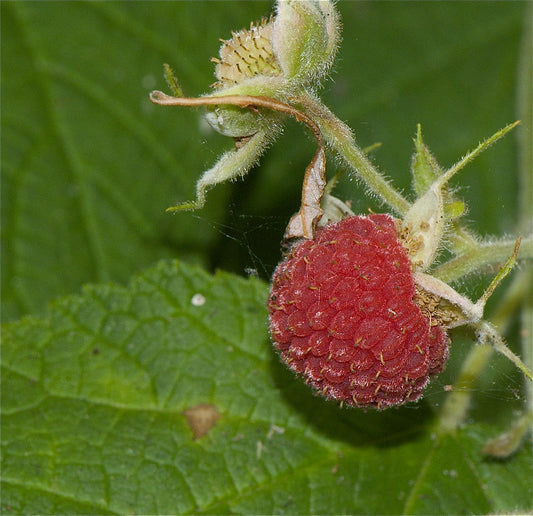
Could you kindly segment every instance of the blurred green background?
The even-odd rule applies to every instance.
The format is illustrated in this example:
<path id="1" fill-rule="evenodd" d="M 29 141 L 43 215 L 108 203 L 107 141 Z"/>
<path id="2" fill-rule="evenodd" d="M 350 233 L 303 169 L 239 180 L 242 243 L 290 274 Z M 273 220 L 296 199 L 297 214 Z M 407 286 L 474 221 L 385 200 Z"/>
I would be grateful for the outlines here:
<path id="1" fill-rule="evenodd" d="M 254 273 L 267 280 L 280 255 L 279 243 L 289 216 L 298 209 L 302 175 L 315 147 L 306 129 L 289 120 L 285 133 L 246 179 L 210 190 L 207 207 L 197 213 L 165 214 L 165 207 L 193 198 L 195 181 L 232 142 L 206 127 L 199 110 L 153 106 L 147 98 L 151 89 L 166 89 L 161 68 L 165 61 L 174 68 L 187 95 L 205 94 L 214 80 L 210 57 L 218 55 L 219 39 L 270 13 L 272 3 L 260 1 L 100 2 L 2 2 L 2 311 L 4 320 L 42 313 L 47 302 L 58 296 L 78 291 L 83 283 L 112 281 L 123 283 L 134 273 L 163 258 L 173 257 L 201 264 L 209 270 L 220 268 L 244 275 Z M 426 142 L 445 168 L 485 137 L 517 118 L 516 96 L 523 25 L 527 2 L 408 2 L 339 2 L 344 28 L 338 62 L 322 94 L 328 106 L 354 129 L 361 146 L 382 142 L 371 158 L 405 193 L 410 189 L 409 163 L 416 124 L 421 122 Z M 517 135 L 511 135 L 469 166 L 455 181 L 470 207 L 468 218 L 481 234 L 513 233 L 517 219 Z M 355 212 L 381 209 L 353 179 L 346 178 L 336 191 L 339 197 L 352 200 Z M 329 172 L 337 170 L 332 159 Z"/>

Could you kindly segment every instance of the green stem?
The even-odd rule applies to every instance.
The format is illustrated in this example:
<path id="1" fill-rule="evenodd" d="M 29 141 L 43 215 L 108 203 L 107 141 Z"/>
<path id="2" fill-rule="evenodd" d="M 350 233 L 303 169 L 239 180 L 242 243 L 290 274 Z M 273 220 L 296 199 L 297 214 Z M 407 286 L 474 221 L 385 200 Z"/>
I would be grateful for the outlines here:
<path id="1" fill-rule="evenodd" d="M 481 451 L 482 454 L 501 459 L 506 459 L 519 448 L 530 426 L 533 422 L 533 412 L 529 412 L 514 420 L 508 430 L 487 442 Z"/>
<path id="2" fill-rule="evenodd" d="M 473 233 L 458 222 L 453 222 L 452 227 L 447 236 L 450 242 L 450 248 L 455 255 L 459 255 L 470 250 L 472 248 L 478 245 L 478 241 L 479 241 Z"/>
<path id="3" fill-rule="evenodd" d="M 520 275 L 521 279 L 523 278 L 523 284 L 530 286 L 524 296 L 524 300 L 521 312 L 522 332 L 522 353 L 524 362 L 528 368 L 533 369 L 533 290 L 531 286 L 532 275 L 530 270 Z M 533 384 L 529 381 L 526 386 L 527 390 L 528 411 L 533 414 Z M 531 430 L 533 431 L 533 422 L 532 420 Z"/>
<path id="4" fill-rule="evenodd" d="M 530 2 L 524 17 L 524 27 L 520 52 L 520 58 L 517 73 L 518 86 L 517 91 L 517 106 L 518 116 L 523 122 L 523 129 L 518 131 L 519 155 L 518 169 L 519 173 L 519 194 L 518 198 L 520 211 L 520 219 L 519 223 L 521 228 L 530 228 L 533 217 L 533 204 L 531 200 L 531 193 L 533 185 L 533 145 L 531 139 L 531 133 L 533 127 L 533 5 Z M 529 289 L 526 293 L 521 312 L 522 334 L 522 353 L 525 364 L 533 370 L 533 290 L 530 285 L 533 274 L 530 269 L 521 274 L 524 278 L 524 284 L 529 285 Z M 528 409 L 530 416 L 533 416 L 533 384 L 527 382 Z M 533 418 L 529 417 L 529 427 L 533 433 Z"/>
<path id="5" fill-rule="evenodd" d="M 329 146 L 357 175 L 373 193 L 400 215 L 406 214 L 411 204 L 394 188 L 390 182 L 371 162 L 362 150 L 356 143 L 350 128 L 340 120 L 319 100 L 307 93 L 291 100 L 298 104 L 304 112 L 316 122 Z"/>
<path id="6" fill-rule="evenodd" d="M 530 5 L 526 16 L 520 64 L 518 68 L 518 117 L 523 120 L 522 130 L 517 131 L 520 145 L 519 176 L 521 187 L 519 191 L 520 223 L 521 228 L 530 228 L 533 211 L 531 200 L 531 193 L 533 162 L 533 148 L 530 137 L 533 126 L 533 66 L 531 58 L 533 51 L 533 5 Z M 491 321 L 504 332 L 516 310 L 521 310 L 522 357 L 526 368 L 533 369 L 533 292 L 531 288 L 532 269 L 518 271 Z M 440 414 L 439 429 L 443 431 L 452 431 L 465 422 L 475 381 L 487 365 L 494 350 L 492 346 L 484 344 L 473 347 L 463 365 L 454 389 L 447 397 Z M 467 234 L 465 238 L 459 238 L 457 244 L 465 254 L 439 267 L 435 270 L 443 280 L 452 280 L 475 268 L 478 262 L 482 260 L 487 264 L 495 250 L 500 253 L 493 261 L 502 261 L 510 255 L 513 242 L 503 242 L 498 246 L 487 244 L 480 254 L 480 248 Z M 525 415 L 513 424 L 510 430 L 498 438 L 488 443 L 483 452 L 505 458 L 517 448 L 527 426 L 533 430 L 533 382 L 526 381 L 527 401 Z M 522 240 L 519 258 L 533 258 L 532 236 Z M 509 444 L 510 435 L 513 442 Z"/>
<path id="7" fill-rule="evenodd" d="M 463 363 L 458 377 L 453 386 L 453 390 L 449 394 L 446 399 L 439 416 L 438 431 L 446 433 L 453 431 L 457 428 L 465 421 L 470 404 L 473 390 L 478 379 L 486 367 L 493 352 L 493 347 L 489 344 L 481 344 L 473 347 Z"/>
<path id="8" fill-rule="evenodd" d="M 476 382 L 486 368 L 495 349 L 491 344 L 479 344 L 472 347 L 462 366 L 452 391 L 447 397 L 440 413 L 439 419 L 438 430 L 442 432 L 451 432 L 465 422 Z M 517 275 L 507 292 L 492 319 L 495 325 L 504 333 L 513 315 L 520 306 L 528 290 L 531 277 L 529 272 Z"/>
<path id="9" fill-rule="evenodd" d="M 480 334 L 483 334 L 485 339 L 490 340 L 495 350 L 501 353 L 518 367 L 528 379 L 533 382 L 533 375 L 519 357 L 511 351 L 494 327 L 489 323 L 485 321 L 480 321 L 479 328 Z"/>
<path id="10" fill-rule="evenodd" d="M 495 264 L 506 261 L 513 252 L 515 244 L 515 240 L 504 240 L 478 244 L 462 254 L 440 265 L 433 270 L 432 274 L 448 284 L 472 272 L 477 271 L 483 266 Z M 518 259 L 533 259 L 533 234 L 523 238 Z"/>

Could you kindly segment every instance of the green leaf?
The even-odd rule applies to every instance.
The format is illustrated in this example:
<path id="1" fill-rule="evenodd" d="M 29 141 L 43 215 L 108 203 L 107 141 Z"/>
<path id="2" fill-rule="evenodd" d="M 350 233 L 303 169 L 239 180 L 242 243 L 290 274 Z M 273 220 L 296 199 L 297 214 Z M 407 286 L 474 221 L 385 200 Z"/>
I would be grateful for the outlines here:
<path id="1" fill-rule="evenodd" d="M 439 397 L 430 391 L 424 403 L 379 413 L 345 409 L 316 397 L 280 363 L 270 345 L 266 330 L 266 284 L 254 278 L 246 279 L 223 272 L 211 277 L 199 268 L 176 262 L 163 262 L 137 276 L 128 287 L 109 285 L 85 287 L 82 294 L 55 301 L 45 318 L 27 317 L 4 328 L 2 356 L 2 511 L 8 514 L 426 514 L 477 514 L 528 510 L 531 501 L 529 480 L 533 460 L 531 448 L 525 445 L 507 461 L 490 461 L 479 453 L 485 441 L 506 425 L 504 407 L 509 405 L 509 373 L 501 366 L 493 383 L 490 409 L 452 435 L 435 433 Z M 220 416 L 202 437 L 195 434 L 185 411 L 207 405 Z M 498 381 L 502 390 L 493 390 Z"/>
<path id="2" fill-rule="evenodd" d="M 169 62 L 187 95 L 204 94 L 215 79 L 209 58 L 217 55 L 221 39 L 271 13 L 272 2 L 121 1 L 113 2 L 5 2 L 1 3 L 2 85 L 2 318 L 41 313 L 49 300 L 78 290 L 84 282 L 126 281 L 133 273 L 164 257 L 175 257 L 237 272 L 254 267 L 266 278 L 279 257 L 279 244 L 289 217 L 298 210 L 303 173 L 314 151 L 313 140 L 301 136 L 305 130 L 291 122 L 283 138 L 261 159 L 262 165 L 243 182 L 214 188 L 204 211 L 172 216 L 163 211 L 169 206 L 195 197 L 195 182 L 233 142 L 204 129 L 199 111 L 150 105 L 147 95 L 153 88 L 166 89 L 162 65 Z M 400 188 L 409 189 L 409 158 L 417 122 L 423 124 L 425 141 L 445 169 L 475 144 L 517 117 L 515 107 L 519 54 L 523 20 L 527 18 L 526 2 L 412 2 L 338 2 L 344 31 L 338 60 L 323 95 L 339 118 L 349 122 L 362 146 L 383 142 L 373 159 Z M 512 135 L 470 165 L 456 183 L 470 208 L 469 216 L 481 233 L 494 235 L 515 232 L 517 190 L 517 154 Z M 353 201 L 354 212 L 380 209 L 355 183 L 344 180 L 335 193 L 339 198 Z M 335 164 L 330 159 L 327 166 L 334 172 Z M 530 54 L 521 59 L 531 63 Z"/>
<path id="3" fill-rule="evenodd" d="M 210 205 L 202 214 L 204 218 L 176 218 L 164 213 L 168 206 L 193 198 L 195 182 L 205 168 L 209 168 L 223 148 L 231 149 L 232 141 L 216 136 L 203 125 L 201 111 L 163 109 L 150 103 L 148 93 L 156 87 L 164 88 L 163 62 L 172 63 L 189 93 L 202 94 L 213 80 L 210 56 L 217 52 L 226 14 L 219 10 L 212 25 L 197 24 L 212 17 L 209 3 L 127 2 L 66 2 L 60 4 L 53 2 L 2 2 L 2 74 L 3 236 L 2 257 L 4 318 L 39 312 L 54 297 L 77 290 L 83 283 L 109 280 L 126 281 L 132 273 L 164 257 L 176 256 L 205 263 L 217 236 L 205 219 L 221 219 L 229 189 L 210 196 Z M 250 6 L 242 10 L 241 23 L 255 17 Z M 188 56 L 183 49 L 193 49 Z"/>

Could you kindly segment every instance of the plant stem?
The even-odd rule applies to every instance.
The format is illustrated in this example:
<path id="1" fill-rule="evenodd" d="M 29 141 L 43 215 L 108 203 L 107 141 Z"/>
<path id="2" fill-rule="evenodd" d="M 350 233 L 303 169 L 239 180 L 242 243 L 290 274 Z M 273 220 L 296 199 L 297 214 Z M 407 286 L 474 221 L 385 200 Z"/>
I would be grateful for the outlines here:
<path id="1" fill-rule="evenodd" d="M 440 413 L 438 430 L 442 432 L 449 432 L 454 430 L 464 423 L 470 403 L 473 390 L 478 379 L 487 366 L 495 348 L 489 344 L 479 344 L 472 347 L 462 366 L 452 391 L 447 397 Z M 492 319 L 502 332 L 507 328 L 513 315 L 520 306 L 529 287 L 530 276 L 529 271 L 524 274 L 517 275 Z"/>
<path id="2" fill-rule="evenodd" d="M 489 344 L 480 344 L 473 347 L 464 361 L 458 377 L 453 386 L 453 390 L 449 394 L 446 399 L 439 416 L 438 431 L 446 433 L 453 431 L 461 425 L 465 421 L 470 404 L 473 390 L 479 377 L 486 367 L 493 352 L 493 347 Z"/>
<path id="3" fill-rule="evenodd" d="M 533 7 L 531 3 L 526 10 L 517 75 L 518 84 L 517 93 L 517 103 L 518 117 L 523 120 L 523 129 L 518 131 L 519 155 L 518 169 L 519 173 L 519 203 L 520 213 L 519 228 L 531 228 L 533 217 L 533 204 L 531 200 L 531 193 L 533 185 L 533 145 L 531 141 L 531 132 L 533 128 Z M 525 364 L 533 370 L 533 290 L 530 284 L 533 274 L 530 270 L 519 274 L 523 277 L 525 285 L 529 285 L 529 289 L 525 294 L 521 313 L 522 333 L 522 353 Z M 527 381 L 527 408 L 530 416 L 529 421 L 529 428 L 533 433 L 533 389 L 533 385 Z"/>
<path id="4" fill-rule="evenodd" d="M 499 241 L 477 244 L 462 254 L 438 266 L 432 271 L 432 275 L 447 283 L 452 282 L 472 272 L 479 270 L 480 267 L 506 261 L 512 255 L 515 244 L 515 240 L 502 240 Z M 533 234 L 522 239 L 519 256 L 519 259 L 533 259 Z"/>
<path id="5" fill-rule="evenodd" d="M 373 193 L 400 215 L 405 214 L 411 205 L 392 185 L 388 179 L 374 166 L 362 150 L 356 143 L 350 128 L 335 116 L 322 102 L 306 92 L 306 93 L 292 100 L 298 104 L 306 114 L 317 123 L 327 143 L 336 154 L 348 165 Z"/>
<path id="6" fill-rule="evenodd" d="M 533 30 L 532 17 L 526 15 L 521 62 L 519 68 L 518 115 L 523 121 L 523 129 L 517 133 L 520 143 L 520 158 L 519 167 L 521 188 L 519 197 L 521 213 L 520 224 L 522 228 L 530 228 L 533 209 L 530 197 L 533 165 L 533 147 L 530 142 L 530 134 L 533 123 L 532 99 L 533 71 L 531 57 L 533 50 L 533 41 L 531 37 Z M 453 390 L 447 397 L 439 418 L 439 431 L 451 432 L 465 422 L 475 382 L 487 366 L 494 350 L 488 343 L 473 347 L 464 362 Z M 516 274 L 492 321 L 504 332 L 515 310 L 521 308 L 522 330 L 522 355 L 526 368 L 533 369 L 533 299 L 531 287 L 532 274 L 531 270 L 523 270 Z M 452 281 L 473 270 L 481 264 L 504 260 L 511 252 L 513 241 L 479 245 L 468 235 L 458 235 L 456 247 L 465 253 L 436 268 L 434 272 L 443 281 Z M 531 428 L 533 424 L 533 383 L 526 380 L 526 413 L 523 417 L 524 422 Z M 532 236 L 522 239 L 521 258 L 533 258 Z M 533 5 L 528 12 L 533 15 Z"/>
<path id="7" fill-rule="evenodd" d="M 527 378 L 533 382 L 533 375 L 519 357 L 510 350 L 496 330 L 491 324 L 485 321 L 480 322 L 479 332 L 483 334 L 485 338 L 490 340 L 497 351 L 501 353 L 515 364 L 516 367 L 520 369 Z"/>
<path id="8" fill-rule="evenodd" d="M 527 367 L 533 370 L 533 290 L 531 286 L 532 275 L 530 270 L 520 275 L 524 285 L 529 285 L 529 289 L 525 294 L 521 314 L 522 329 L 521 331 L 523 360 Z M 533 385 L 528 381 L 526 387 L 527 391 L 528 411 L 533 415 Z M 531 428 L 533 432 L 533 421 L 531 421 Z"/>

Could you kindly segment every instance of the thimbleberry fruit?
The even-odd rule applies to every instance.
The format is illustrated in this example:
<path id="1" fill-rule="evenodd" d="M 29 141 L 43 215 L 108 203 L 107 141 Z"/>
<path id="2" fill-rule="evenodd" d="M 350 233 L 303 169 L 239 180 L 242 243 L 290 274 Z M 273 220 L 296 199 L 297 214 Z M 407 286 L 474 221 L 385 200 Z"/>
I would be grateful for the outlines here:
<path id="1" fill-rule="evenodd" d="M 269 304 L 271 337 L 283 360 L 324 396 L 354 406 L 381 409 L 419 399 L 432 376 L 442 371 L 448 356 L 448 339 L 445 331 L 420 301 L 414 281 L 408 252 L 398 237 L 396 220 L 389 215 L 373 214 L 367 216 L 352 216 L 316 230 L 314 239 L 300 240 L 274 272 Z"/>

